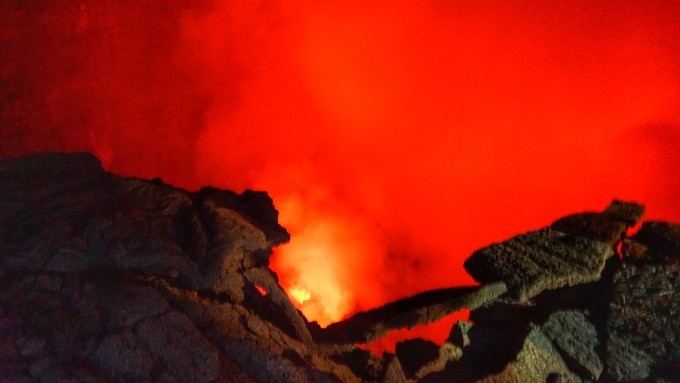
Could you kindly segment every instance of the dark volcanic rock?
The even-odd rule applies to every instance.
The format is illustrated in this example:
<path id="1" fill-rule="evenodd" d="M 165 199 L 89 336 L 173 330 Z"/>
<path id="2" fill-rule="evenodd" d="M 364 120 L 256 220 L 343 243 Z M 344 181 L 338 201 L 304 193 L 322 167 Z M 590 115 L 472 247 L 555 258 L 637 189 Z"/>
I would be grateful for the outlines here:
<path id="1" fill-rule="evenodd" d="M 622 243 L 621 251 L 623 259 L 628 262 L 651 261 L 655 261 L 652 257 L 652 253 L 648 251 L 647 247 L 640 243 L 626 237 Z"/>
<path id="2" fill-rule="evenodd" d="M 364 381 L 379 381 L 381 376 L 383 375 L 383 360 L 382 360 L 374 355 L 369 351 L 358 349 L 353 349 L 353 350 L 333 356 L 333 359 L 347 366 L 360 378 Z"/>
<path id="3" fill-rule="evenodd" d="M 624 242 L 623 252 L 624 262 L 616 272 L 613 281 L 613 290 L 607 323 L 606 370 L 608 376 L 617 381 L 643 380 L 651 376 L 656 377 L 670 375 L 672 379 L 680 379 L 680 326 L 678 322 L 680 313 L 680 225 L 660 222 L 646 222 L 632 239 Z"/>
<path id="4" fill-rule="evenodd" d="M 606 363 L 606 370 L 609 376 L 617 381 L 625 381 L 642 380 L 648 377 L 655 368 L 674 368 L 680 372 L 680 326 L 677 321 L 680 316 L 680 263 L 666 264 L 624 264 L 614 277 L 614 289 L 607 326 L 608 336 Z"/>
<path id="5" fill-rule="evenodd" d="M 592 212 L 576 214 L 561 218 L 552 224 L 551 228 L 558 230 L 571 235 L 588 238 L 607 243 L 612 246 L 622 239 L 625 234 L 628 227 L 635 224 L 640 221 L 644 213 L 644 206 L 634 203 L 615 200 L 601 213 L 592 213 Z"/>
<path id="6" fill-rule="evenodd" d="M 453 352 L 458 354 L 452 359 L 458 362 L 447 364 L 445 371 L 432 373 L 424 378 L 423 382 L 440 382 L 444 381 L 461 382 L 470 382 L 479 380 L 486 376 L 499 372 L 513 360 L 522 348 L 528 333 L 529 321 L 517 321 L 511 316 L 505 316 L 506 312 L 501 311 L 493 315 L 494 319 L 492 325 L 482 322 L 478 322 L 473 316 L 478 310 L 472 310 L 470 319 L 475 324 L 466 331 L 468 345 L 463 348 L 456 345 L 456 341 L 447 341 L 442 348 L 450 347 Z M 456 338 L 457 326 L 453 326 L 451 338 Z M 498 307 L 503 304 L 495 303 L 490 307 Z"/>
<path id="7" fill-rule="evenodd" d="M 639 231 L 633 236 L 633 240 L 645 245 L 650 251 L 656 255 L 659 261 L 666 260 L 671 260 L 680 261 L 680 225 L 663 222 L 650 221 L 644 223 Z"/>
<path id="8" fill-rule="evenodd" d="M 148 181 L 108 174 L 91 154 L 45 154 L 0 160 L 0 382 L 105 382 L 128 381 L 251 383 L 278 382 L 363 382 L 390 383 L 423 382 L 559 382 L 602 381 L 679 381 L 680 371 L 680 226 L 662 222 L 646 222 L 633 238 L 623 238 L 623 261 L 611 254 L 629 226 L 639 221 L 644 209 L 638 204 L 615 201 L 602 213 L 580 213 L 556 221 L 553 226 L 477 250 L 464 265 L 482 285 L 429 291 L 362 313 L 323 329 L 303 318 L 279 284 L 277 276 L 268 268 L 272 247 L 290 239 L 267 193 L 247 191 L 242 194 L 209 188 L 194 193 L 172 187 L 159 180 Z M 442 346 L 418 338 L 397 344 L 396 355 L 376 356 L 355 346 L 385 336 L 390 330 L 431 323 L 463 308 L 471 309 L 470 322 L 457 322 Z"/>
<path id="9" fill-rule="evenodd" d="M 503 242 L 476 251 L 464 264 L 467 271 L 480 283 L 505 282 L 512 294 L 521 301 L 528 299 L 545 290 L 574 285 L 598 280 L 606 260 L 613 255 L 612 247 L 604 243 L 584 238 L 572 236 L 547 228 L 515 237 Z"/>
<path id="10" fill-rule="evenodd" d="M 271 246 L 261 229 L 237 212 L 208 199 L 195 201 L 195 196 L 170 186 L 150 181 L 120 177 L 104 172 L 95 158 L 87 154 L 47 154 L 6 160 L 0 164 L 0 193 L 3 197 L 0 209 L 0 251 L 4 254 L 0 266 L 6 273 L 39 270 L 63 273 L 100 269 L 120 273 L 131 272 L 137 275 L 159 277 L 177 282 L 188 288 L 207 289 L 216 284 L 225 268 L 234 271 L 255 254 L 268 253 Z M 266 207 L 274 210 L 271 204 Z"/>
<path id="11" fill-rule="evenodd" d="M 472 323 L 464 321 L 457 321 L 452 328 L 447 341 L 448 342 L 462 349 L 470 344 L 468 332 L 472 326 Z"/>
<path id="12" fill-rule="evenodd" d="M 42 275 L 17 277 L 0 291 L 0 305 L 3 309 L 2 318 L 16 326 L 10 333 L 0 331 L 0 340 L 7 345 L 16 345 L 15 363 L 7 364 L 7 358 L 0 359 L 0 376 L 21 366 L 17 361 L 24 360 L 29 364 L 49 359 L 49 370 L 28 372 L 33 375 L 54 374 L 54 378 L 77 368 L 87 368 L 102 372 L 89 377 L 99 379 L 113 375 L 122 379 L 141 380 L 159 379 L 164 376 L 183 381 L 209 381 L 217 378 L 220 370 L 217 349 L 211 345 L 189 319 L 183 314 L 171 309 L 167 302 L 152 289 L 132 284 L 121 286 L 110 285 L 105 281 L 95 280 L 91 281 L 78 277 L 63 277 Z"/>
<path id="13" fill-rule="evenodd" d="M 680 225 L 663 222 L 655 222 L 653 221 L 644 223 L 639 231 L 632 238 L 627 238 L 623 241 L 622 252 L 624 260 L 629 262 L 662 263 L 675 263 L 680 262 Z"/>
<path id="14" fill-rule="evenodd" d="M 438 359 L 440 347 L 436 344 L 432 342 L 419 339 L 414 339 L 397 343 L 396 348 L 396 355 L 399 359 L 403 369 L 407 376 L 415 376 L 418 371 L 427 364 L 432 362 Z"/>
<path id="15" fill-rule="evenodd" d="M 93 364 L 113 375 L 121 376 L 125 379 L 140 381 L 151 381 L 150 373 L 154 366 L 154 361 L 147 351 L 138 343 L 134 335 L 128 330 L 118 334 L 114 334 L 104 338 L 95 350 L 91 358 Z"/>
<path id="16" fill-rule="evenodd" d="M 613 246 L 621 239 L 628 226 L 625 221 L 616 220 L 612 220 L 607 216 L 600 213 L 579 213 L 581 214 L 571 215 L 560 219 L 550 226 L 554 229 L 575 236 L 589 238 L 606 243 Z"/>
<path id="17" fill-rule="evenodd" d="M 273 201 L 269 195 L 265 192 L 246 190 L 243 194 L 239 194 L 229 191 L 207 187 L 202 189 L 196 194 L 196 198 L 202 201 L 211 200 L 215 201 L 218 205 L 226 207 L 237 212 L 261 229 L 266 236 L 271 246 L 272 246 L 290 241 L 290 235 L 278 222 L 278 212 L 273 208 Z"/>
<path id="18" fill-rule="evenodd" d="M 633 225 L 641 221 L 644 215 L 645 209 L 643 205 L 637 203 L 614 200 L 605 210 L 603 214 L 607 215 L 610 219 L 623 221 L 629 225 Z"/>
<path id="19" fill-rule="evenodd" d="M 429 291 L 411 297 L 387 304 L 379 308 L 365 312 L 359 313 L 348 319 L 333 324 L 315 334 L 315 339 L 320 342 L 337 343 L 365 343 L 383 336 L 393 329 L 406 328 L 433 322 L 463 308 L 476 308 L 496 298 L 508 290 L 502 282 L 478 287 L 462 287 Z"/>
<path id="20" fill-rule="evenodd" d="M 288 239 L 288 234 L 277 222 L 277 213 L 267 193 L 247 192 L 241 195 L 211 188 L 192 194 L 159 182 L 117 176 L 104 171 L 96 158 L 84 153 L 65 154 L 51 153 L 0 160 L 0 381 L 140 381 L 195 382 L 359 381 L 348 369 L 325 356 L 333 353 L 313 346 L 305 321 L 291 303 L 267 266 L 272 246 Z M 265 288 L 268 296 L 256 300 L 254 283 Z"/>
<path id="21" fill-rule="evenodd" d="M 286 383 L 305 383 L 310 382 L 308 373 L 305 369 L 301 369 L 296 366 L 294 362 L 282 356 L 274 354 L 263 348 L 259 347 L 252 341 L 223 338 L 220 343 L 220 348 L 225 354 L 245 371 L 257 382 Z M 334 381 L 331 377 L 325 374 L 315 375 L 316 381 L 322 383 Z"/>
<path id="22" fill-rule="evenodd" d="M 421 381 L 424 377 L 433 375 L 444 370 L 449 363 L 454 362 L 460 359 L 462 355 L 462 348 L 454 345 L 449 342 L 445 342 L 441 347 L 432 342 L 419 339 L 413 339 L 401 342 L 396 345 L 396 353 L 399 360 L 401 361 L 405 375 L 411 379 L 417 381 Z"/>
<path id="23" fill-rule="evenodd" d="M 581 382 L 580 378 L 570 370 L 565 362 L 548 337 L 544 334 L 538 325 L 530 324 L 522 329 L 517 329 L 511 333 L 483 325 L 475 325 L 469 330 L 470 343 L 460 361 L 456 363 L 450 363 L 444 371 L 428 375 L 421 381 L 430 383 L 443 382 L 491 382 L 506 383 L 545 382 L 558 377 L 564 382 Z"/>
<path id="24" fill-rule="evenodd" d="M 535 306 L 526 302 L 507 301 L 503 299 L 481 307 L 470 312 L 470 321 L 477 324 L 483 324 L 494 328 L 507 330 L 511 332 L 519 331 L 519 329 L 527 326 L 530 321 L 541 321 L 536 319 Z"/>
<path id="25" fill-rule="evenodd" d="M 407 379 L 397 357 L 393 355 L 386 357 L 386 362 L 385 375 L 383 381 L 385 383 L 407 383 Z"/>
<path id="26" fill-rule="evenodd" d="M 550 316 L 547 322 L 542 326 L 542 330 L 553 343 L 571 369 L 581 375 L 584 379 L 593 380 L 597 380 L 603 370 L 603 365 L 596 351 L 598 344 L 598 339 L 597 332 L 594 326 L 583 313 L 575 311 L 559 311 Z"/>
<path id="27" fill-rule="evenodd" d="M 353 349 L 352 351 L 335 355 L 333 359 L 349 367 L 362 382 L 400 383 L 406 383 L 407 379 L 399 360 L 396 355 L 387 353 L 380 358 L 368 351 L 357 349 Z"/>
<path id="28" fill-rule="evenodd" d="M 503 383 L 523 383 L 528 381 L 543 382 L 558 378 L 560 382 L 581 382 L 580 378 L 571 372 L 550 341 L 542 332 L 538 327 L 531 326 L 523 344 L 520 350 L 512 361 L 501 371 L 478 380 L 478 382 L 490 383 L 494 382 Z"/>

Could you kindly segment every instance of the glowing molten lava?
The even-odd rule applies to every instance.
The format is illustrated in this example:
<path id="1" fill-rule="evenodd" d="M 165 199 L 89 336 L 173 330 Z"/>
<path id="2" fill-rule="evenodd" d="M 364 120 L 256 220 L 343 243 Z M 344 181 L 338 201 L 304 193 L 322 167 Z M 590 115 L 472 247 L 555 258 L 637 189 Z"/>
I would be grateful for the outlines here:
<path id="1" fill-rule="evenodd" d="M 266 288 L 265 290 L 264 287 L 257 285 L 255 285 L 256 290 L 263 296 L 266 296 L 267 294 Z"/>
<path id="2" fill-rule="evenodd" d="M 376 239 L 369 227 L 345 211 L 336 211 L 324 207 L 322 200 L 326 198 L 318 194 L 297 196 L 282 200 L 278 203 L 281 223 L 294 233 L 289 244 L 277 248 L 272 259 L 272 268 L 284 276 L 281 282 L 299 308 L 308 319 L 317 321 L 321 326 L 325 326 L 360 308 L 364 309 L 380 304 L 383 298 L 370 273 L 371 265 L 378 271 L 381 266 L 381 258 L 382 250 L 378 246 Z M 363 301 L 368 303 L 364 306 L 358 306 L 359 296 L 363 291 L 356 286 L 365 286 Z"/>
<path id="3" fill-rule="evenodd" d="M 292 287 L 288 290 L 290 295 L 298 304 L 302 305 L 311 299 L 311 293 L 307 290 L 303 288 L 299 287 Z"/>
<path id="4" fill-rule="evenodd" d="M 556 217 L 586 209 L 600 211 L 613 197 L 644 202 L 650 218 L 680 221 L 680 14 L 675 2 L 622 0 L 615 2 L 561 1 L 483 3 L 407 0 L 395 2 L 341 1 L 305 2 L 270 2 L 57 0 L 46 2 L 1 2 L 0 7 L 0 156 L 40 150 L 92 150 L 115 172 L 163 180 L 193 190 L 205 184 L 238 190 L 254 188 L 270 191 L 293 240 L 276 250 L 272 263 L 284 286 L 308 318 L 324 325 L 350 314 L 429 289 L 473 283 L 461 268 L 465 258 L 476 248 L 549 223 Z"/>

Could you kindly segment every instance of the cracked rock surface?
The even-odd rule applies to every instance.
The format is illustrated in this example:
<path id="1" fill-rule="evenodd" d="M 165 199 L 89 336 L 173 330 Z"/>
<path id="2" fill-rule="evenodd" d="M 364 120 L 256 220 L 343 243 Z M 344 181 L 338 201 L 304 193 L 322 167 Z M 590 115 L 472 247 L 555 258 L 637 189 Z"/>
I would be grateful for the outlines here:
<path id="1" fill-rule="evenodd" d="M 334 362 L 312 344 L 306 321 L 294 308 L 267 266 L 272 246 L 288 240 L 288 233 L 278 225 L 276 211 L 267 193 L 248 191 L 241 195 L 209 188 L 193 194 L 156 181 L 122 177 L 105 172 L 97 159 L 87 153 L 48 153 L 0 161 L 0 381 L 80 381 L 249 382 L 292 381 L 360 381 L 346 367 Z M 253 286 L 262 286 L 269 294 L 265 300 Z"/>
<path id="2" fill-rule="evenodd" d="M 574 236 L 549 228 L 517 236 L 509 240 L 476 251 L 465 263 L 465 269 L 478 281 L 484 284 L 501 281 L 507 285 L 513 295 L 524 302 L 545 290 L 575 285 L 598 280 L 607 259 L 613 255 L 613 248 L 608 244 L 581 237 Z"/>
<path id="3" fill-rule="evenodd" d="M 463 308 L 477 308 L 486 303 L 494 300 L 507 291 L 506 285 L 502 282 L 477 287 L 463 287 L 428 291 L 411 297 L 387 304 L 379 308 L 357 314 L 345 320 L 332 324 L 322 331 L 318 332 L 316 337 L 319 342 L 344 343 L 363 343 L 383 337 L 391 330 L 403 328 L 410 328 L 416 325 L 431 323 Z"/>
<path id="4" fill-rule="evenodd" d="M 644 222 L 637 234 L 626 238 L 627 230 L 641 220 L 644 209 L 640 204 L 616 200 L 601 212 L 578 213 L 557 220 L 550 226 L 477 250 L 464 265 L 481 285 L 429 291 L 361 313 L 323 329 L 307 321 L 294 306 L 268 266 L 272 247 L 290 239 L 268 194 L 249 190 L 240 194 L 208 187 L 193 193 L 153 180 L 124 177 L 106 172 L 95 157 L 86 153 L 48 153 L 0 160 L 0 382 L 357 382 L 403 383 L 422 382 L 680 382 L 680 225 L 660 221 Z M 385 336 L 392 330 L 431 323 L 463 308 L 471 309 L 470 322 L 456 322 L 443 346 L 417 338 L 399 343 L 396 354 L 374 355 L 356 346 Z"/>
<path id="5" fill-rule="evenodd" d="M 624 262 L 614 275 L 612 300 L 609 305 L 609 315 L 607 323 L 607 333 L 609 340 L 607 347 L 607 374 L 617 381 L 627 381 L 642 380 L 654 375 L 661 375 L 680 379 L 680 285 L 680 225 L 657 222 L 644 223 L 629 245 L 624 248 Z M 637 254 L 629 256 L 630 249 L 638 250 L 643 247 L 644 255 Z"/>

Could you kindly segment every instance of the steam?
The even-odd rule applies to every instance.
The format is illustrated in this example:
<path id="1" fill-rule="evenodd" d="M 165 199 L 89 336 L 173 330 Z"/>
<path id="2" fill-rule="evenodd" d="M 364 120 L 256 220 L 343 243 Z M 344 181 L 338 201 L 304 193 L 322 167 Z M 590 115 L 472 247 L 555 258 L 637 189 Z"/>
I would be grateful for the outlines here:
<path id="1" fill-rule="evenodd" d="M 437 1 L 367 2 L 201 2 L 147 1 L 127 2 L 83 0 L 1 4 L 0 36 L 0 157 L 39 150 L 93 150 L 110 170 L 136 176 L 156 177 L 193 190 L 206 184 L 239 190 L 254 188 L 270 191 L 294 239 L 277 250 L 272 262 L 286 288 L 308 297 L 300 306 L 309 318 L 326 324 L 348 314 L 428 289 L 472 283 L 461 263 L 475 248 L 545 224 L 555 217 L 586 209 L 600 210 L 614 197 L 638 200 L 648 205 L 648 217 L 679 221 L 678 147 L 680 132 L 680 9 L 662 1 L 606 3 L 570 2 L 471 5 Z"/>

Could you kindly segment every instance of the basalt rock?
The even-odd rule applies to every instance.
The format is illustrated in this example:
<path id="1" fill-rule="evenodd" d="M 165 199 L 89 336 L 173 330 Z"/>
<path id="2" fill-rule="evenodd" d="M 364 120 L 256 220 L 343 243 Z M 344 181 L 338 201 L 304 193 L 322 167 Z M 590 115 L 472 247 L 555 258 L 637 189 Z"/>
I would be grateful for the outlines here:
<path id="1" fill-rule="evenodd" d="M 470 344 L 470 341 L 468 333 L 471 327 L 472 327 L 472 323 L 465 321 L 457 321 L 452 328 L 446 343 L 458 350 L 460 355 L 455 359 L 460 359 L 460 356 L 462 356 L 463 350 L 466 347 Z"/>
<path id="2" fill-rule="evenodd" d="M 632 238 L 625 237 L 627 228 L 640 221 L 644 208 L 636 203 L 615 201 L 601 213 L 579 213 L 558 220 L 552 225 L 476 251 L 464 266 L 481 285 L 429 291 L 361 313 L 323 329 L 305 319 L 288 298 L 268 264 L 272 247 L 288 240 L 269 195 L 249 190 L 241 194 L 210 188 L 191 193 L 154 180 L 123 177 L 106 172 L 95 157 L 84 153 L 48 153 L 0 160 L 0 382 L 110 382 L 114 381 L 213 382 L 368 382 L 391 383 L 432 382 L 493 382 L 680 381 L 680 335 L 677 320 L 680 314 L 680 225 L 647 221 Z M 393 330 L 431 323 L 463 308 L 471 309 L 470 322 L 457 322 L 442 345 L 419 339 L 402 342 L 394 355 L 377 356 L 356 346 L 379 338 Z M 613 256 L 620 240 L 622 260 Z"/>
<path id="3" fill-rule="evenodd" d="M 598 342 L 597 332 L 594 326 L 582 312 L 569 310 L 571 311 L 560 311 L 556 312 L 550 316 L 547 322 L 543 324 L 542 329 L 545 334 L 552 342 L 571 370 L 577 373 L 585 379 L 592 381 L 598 380 L 603 370 L 603 365 L 596 351 L 599 345 Z"/>
<path id="4" fill-rule="evenodd" d="M 651 376 L 661 376 L 676 380 L 680 379 L 680 327 L 677 322 L 680 315 L 680 225 L 661 222 L 646 222 L 636 234 L 625 242 L 622 250 L 624 262 L 614 275 L 612 296 L 609 308 L 607 327 L 606 371 L 610 378 L 617 381 L 643 380 Z"/>
<path id="5" fill-rule="evenodd" d="M 575 236 L 588 238 L 607 243 L 612 246 L 622 239 L 626 232 L 627 228 L 637 223 L 641 220 L 644 213 L 644 206 L 631 202 L 626 202 L 615 200 L 602 213 L 596 213 L 590 212 L 575 214 L 561 218 L 550 226 L 554 229 Z"/>
<path id="6" fill-rule="evenodd" d="M 522 346 L 514 359 L 504 367 L 501 371 L 479 379 L 478 382 L 482 383 L 521 383 L 529 381 L 542 382 L 547 382 L 553 379 L 560 379 L 559 382 L 572 382 L 576 383 L 582 380 L 567 368 L 566 364 L 549 340 L 539 328 L 531 326 Z"/>
<path id="7" fill-rule="evenodd" d="M 267 193 L 249 191 L 241 195 L 207 188 L 194 194 L 162 183 L 118 176 L 104 171 L 96 158 L 86 153 L 49 153 L 0 161 L 0 381 L 170 381 L 185 382 L 360 381 L 350 370 L 325 355 L 332 354 L 312 344 L 306 321 L 293 306 L 267 266 L 271 247 L 288 240 L 288 234 L 277 222 L 277 213 Z M 267 290 L 264 298 L 255 288 L 255 284 Z"/>
<path id="8" fill-rule="evenodd" d="M 376 356 L 372 353 L 370 351 L 358 349 L 351 349 L 350 351 L 332 356 L 334 360 L 347 366 L 363 381 L 379 381 L 385 370 L 383 363 L 385 362 L 390 363 L 392 359 L 387 356 L 385 357 L 390 359 L 385 361 L 383 359 Z"/>
<path id="9" fill-rule="evenodd" d="M 518 382 L 545 382 L 554 377 L 559 377 L 565 382 L 581 382 L 580 378 L 569 368 L 551 341 L 542 330 L 540 326 L 531 323 L 525 326 L 518 326 L 512 333 L 482 324 L 474 325 L 469 331 L 470 344 L 459 361 L 449 363 L 443 371 L 434 373 L 424 377 L 422 382 Z"/>
<path id="10" fill-rule="evenodd" d="M 407 379 L 400 364 L 398 359 L 393 355 L 387 355 L 387 361 L 383 383 L 407 383 Z"/>
<path id="11" fill-rule="evenodd" d="M 478 287 L 465 287 L 435 290 L 419 294 L 412 297 L 389 303 L 379 308 L 365 312 L 359 313 L 348 319 L 333 324 L 315 334 L 315 339 L 320 342 L 329 343 L 365 343 L 383 337 L 391 330 L 416 326 L 430 323 L 440 319 L 447 315 L 464 308 L 476 308 L 495 299 L 508 290 L 502 282 Z"/>
<path id="12" fill-rule="evenodd" d="M 634 241 L 643 245 L 649 250 L 650 255 L 654 255 L 657 261 L 680 262 L 680 225 L 663 222 L 652 221 L 643 223 L 641 228 L 632 238 Z"/>
<path id="13" fill-rule="evenodd" d="M 421 339 L 413 339 L 397 343 L 396 348 L 396 355 L 399 359 L 403 369 L 407 376 L 415 376 L 418 371 L 427 364 L 431 363 L 438 359 L 440 346 L 430 341 L 426 341 Z"/>
<path id="14" fill-rule="evenodd" d="M 540 230 L 517 236 L 504 242 L 495 244 L 477 251 L 464 262 L 465 269 L 480 283 L 487 284 L 502 281 L 507 285 L 513 297 L 521 301 L 526 301 L 545 290 L 576 285 L 598 280 L 606 260 L 614 254 L 613 248 L 608 244 L 581 237 L 572 236 L 550 228 Z"/>

